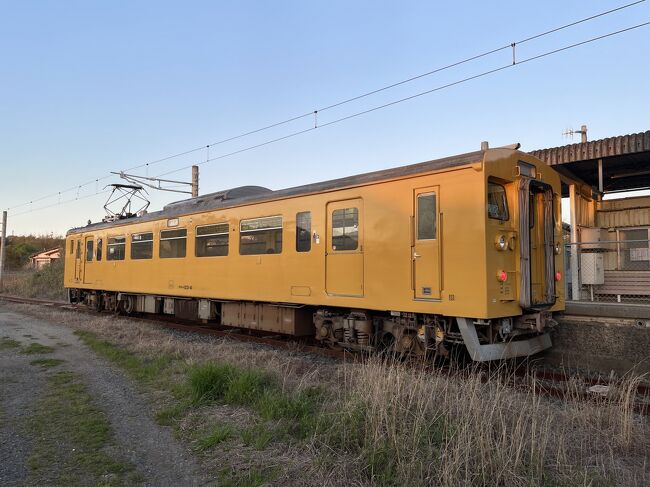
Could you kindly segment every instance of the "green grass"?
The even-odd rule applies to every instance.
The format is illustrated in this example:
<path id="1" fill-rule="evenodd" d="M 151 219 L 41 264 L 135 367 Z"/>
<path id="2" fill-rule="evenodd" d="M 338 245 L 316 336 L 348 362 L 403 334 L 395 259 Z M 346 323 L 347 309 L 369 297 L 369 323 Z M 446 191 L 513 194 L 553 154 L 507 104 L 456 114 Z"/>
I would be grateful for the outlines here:
<path id="1" fill-rule="evenodd" d="M 135 379 L 146 383 L 159 382 L 169 376 L 171 366 L 173 365 L 174 358 L 166 355 L 154 357 L 146 357 L 132 353 L 116 346 L 107 341 L 99 339 L 95 333 L 88 331 L 79 330 L 74 332 L 85 344 L 99 355 L 104 357 L 128 371 Z"/>
<path id="2" fill-rule="evenodd" d="M 34 354 L 41 354 L 52 353 L 55 349 L 52 347 L 48 346 L 37 343 L 32 343 L 28 345 L 21 347 L 20 353 L 29 355 Z"/>
<path id="3" fill-rule="evenodd" d="M 257 450 L 263 450 L 274 440 L 274 432 L 264 424 L 258 424 L 245 429 L 240 433 L 243 441 L 246 446 L 251 446 Z"/>
<path id="4" fill-rule="evenodd" d="M 8 337 L 3 337 L 1 338 L 0 339 L 0 350 L 4 350 L 18 348 L 20 347 L 20 342 L 17 341 Z"/>
<path id="5" fill-rule="evenodd" d="M 30 362 L 31 365 L 39 366 L 45 368 L 49 368 L 57 366 L 65 362 L 64 360 L 60 359 L 44 358 L 40 358 L 42 359 L 37 359 Z"/>
<path id="6" fill-rule="evenodd" d="M 34 414 L 28 421 L 27 426 L 28 432 L 38 440 L 34 444 L 32 451 L 27 460 L 30 471 L 29 485 L 130 485 L 139 483 L 133 475 L 133 466 L 109 455 L 105 450 L 114 444 L 110 426 L 104 414 L 93 405 L 91 397 L 74 373 L 63 371 L 48 376 L 48 388 L 45 398 L 36 404 Z"/>
<path id="7" fill-rule="evenodd" d="M 221 472 L 219 480 L 219 487 L 258 487 L 265 484 L 270 485 L 278 474 L 273 470 L 250 470 L 242 475 L 239 475 L 226 469 Z"/>
<path id="8" fill-rule="evenodd" d="M 200 451 L 208 450 L 216 445 L 229 440 L 233 437 L 233 428 L 228 425 L 215 425 L 208 434 L 199 438 L 196 442 L 196 449 Z"/>

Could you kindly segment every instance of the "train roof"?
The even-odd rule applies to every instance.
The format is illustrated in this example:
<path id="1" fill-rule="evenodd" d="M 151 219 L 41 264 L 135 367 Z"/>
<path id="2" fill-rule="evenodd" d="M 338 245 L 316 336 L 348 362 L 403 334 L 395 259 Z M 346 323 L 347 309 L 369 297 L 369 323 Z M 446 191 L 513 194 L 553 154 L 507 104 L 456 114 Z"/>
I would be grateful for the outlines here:
<path id="1" fill-rule="evenodd" d="M 141 216 L 122 219 L 110 222 L 93 223 L 83 227 L 74 228 L 68 231 L 67 235 L 94 230 L 181 216 L 248 204 L 257 203 L 351 187 L 423 173 L 476 163 L 482 161 L 487 151 L 481 150 L 444 158 L 366 173 L 284 189 L 274 190 L 259 186 L 244 186 L 207 194 L 197 197 L 173 202 L 164 206 L 162 210 L 148 213 Z"/>

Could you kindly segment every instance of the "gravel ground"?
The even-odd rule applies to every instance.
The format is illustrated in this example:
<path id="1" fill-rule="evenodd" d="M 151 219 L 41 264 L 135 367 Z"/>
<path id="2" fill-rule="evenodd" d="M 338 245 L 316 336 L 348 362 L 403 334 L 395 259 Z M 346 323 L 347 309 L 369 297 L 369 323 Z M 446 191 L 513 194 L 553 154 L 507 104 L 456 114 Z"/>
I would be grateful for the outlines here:
<path id="1" fill-rule="evenodd" d="M 8 312 L 0 303 L 0 335 L 19 341 L 24 345 L 34 342 L 53 347 L 55 351 L 46 357 L 66 360 L 63 367 L 79 375 L 95 401 L 95 405 L 107 415 L 124 460 L 131 462 L 144 479 L 144 486 L 184 486 L 213 485 L 212 481 L 205 477 L 192 455 L 176 441 L 170 429 L 161 427 L 154 421 L 145 399 L 130 379 L 108 362 L 98 357 L 84 346 L 70 329 L 12 311 Z M 19 425 L 29 414 L 29 408 L 43 391 L 45 383 L 37 368 L 28 364 L 36 357 L 32 355 L 20 355 L 15 349 L 1 351 L 0 360 L 0 451 L 0 485 L 21 485 L 29 474 L 24 462 L 29 452 L 30 439 L 20 434 Z"/>

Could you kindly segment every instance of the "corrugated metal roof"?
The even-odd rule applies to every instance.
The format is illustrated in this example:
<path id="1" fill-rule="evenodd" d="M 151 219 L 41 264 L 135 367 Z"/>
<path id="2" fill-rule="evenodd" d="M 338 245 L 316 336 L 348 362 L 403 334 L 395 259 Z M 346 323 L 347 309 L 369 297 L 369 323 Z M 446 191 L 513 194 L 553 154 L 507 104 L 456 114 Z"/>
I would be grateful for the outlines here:
<path id="1" fill-rule="evenodd" d="M 549 165 L 555 165 L 581 161 L 594 160 L 602 158 L 632 154 L 641 152 L 650 151 L 650 131 L 632 134 L 610 137 L 603 139 L 551 148 L 535 150 L 528 153 L 538 158 Z"/>

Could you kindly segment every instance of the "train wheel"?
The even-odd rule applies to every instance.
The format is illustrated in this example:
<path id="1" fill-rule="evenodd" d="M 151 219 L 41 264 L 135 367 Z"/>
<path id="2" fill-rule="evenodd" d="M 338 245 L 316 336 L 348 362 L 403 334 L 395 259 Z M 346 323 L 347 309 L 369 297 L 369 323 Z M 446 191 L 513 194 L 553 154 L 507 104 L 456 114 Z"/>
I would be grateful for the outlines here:
<path id="1" fill-rule="evenodd" d="M 127 296 L 119 301 L 117 308 L 119 314 L 129 315 L 133 314 L 135 307 L 135 298 L 132 296 Z"/>

